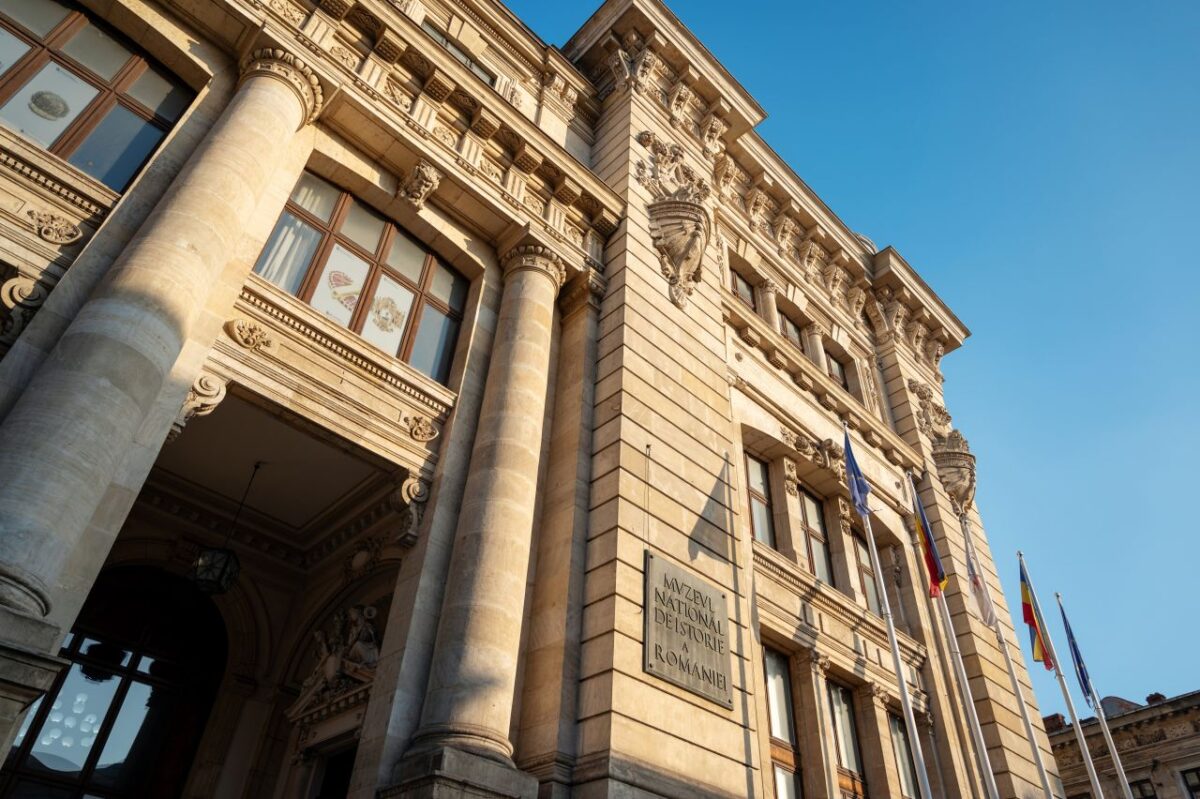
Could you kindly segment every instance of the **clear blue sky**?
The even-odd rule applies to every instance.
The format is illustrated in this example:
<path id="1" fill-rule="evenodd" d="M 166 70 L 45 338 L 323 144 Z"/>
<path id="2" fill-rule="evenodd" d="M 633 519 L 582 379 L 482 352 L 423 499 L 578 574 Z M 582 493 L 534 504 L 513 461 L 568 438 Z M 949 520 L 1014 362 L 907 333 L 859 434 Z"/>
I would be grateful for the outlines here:
<path id="1" fill-rule="evenodd" d="M 1200 480 L 1200 427 L 1196 420 L 1200 272 L 1195 244 L 1200 212 L 1200 2 L 834 2 L 740 3 L 676 0 L 670 6 L 768 112 L 760 133 L 851 227 L 902 252 L 974 333 L 965 346 L 945 359 L 947 405 L 979 458 L 978 499 L 1027 659 L 1029 642 L 1020 620 L 1016 549 L 1024 549 L 1048 617 L 1061 590 L 1098 689 L 1142 702 L 1151 690 L 1174 694 L 1200 689 L 1200 641 L 1196 629 L 1200 526 L 1191 500 Z M 513 0 L 510 7 L 548 42 L 562 46 L 596 4 Z M 1037 665 L 1034 686 L 1043 713 L 1066 709 L 1054 680 Z M 1069 657 L 1057 615 L 1048 620 L 1061 657 Z"/>

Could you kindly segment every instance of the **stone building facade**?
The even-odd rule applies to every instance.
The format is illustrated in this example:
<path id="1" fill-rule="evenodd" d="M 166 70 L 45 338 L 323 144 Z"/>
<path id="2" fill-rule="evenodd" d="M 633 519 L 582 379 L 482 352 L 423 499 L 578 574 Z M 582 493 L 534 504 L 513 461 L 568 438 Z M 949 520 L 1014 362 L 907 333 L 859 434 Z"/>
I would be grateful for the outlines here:
<path id="1" fill-rule="evenodd" d="M 1200 799 L 1200 691 L 1169 698 L 1161 694 L 1149 694 L 1145 705 L 1114 697 L 1105 697 L 1102 702 L 1126 777 L 1136 799 Z M 1043 719 L 1068 799 L 1084 799 L 1093 795 L 1075 731 L 1060 713 Z M 1098 721 L 1093 717 L 1080 721 L 1101 786 L 1106 795 L 1122 796 L 1115 768 Z"/>
<path id="2" fill-rule="evenodd" d="M 936 796 L 981 797 L 979 768 L 948 658 L 948 634 L 960 644 L 1002 796 L 1040 795 L 1001 653 L 961 587 L 963 511 L 978 532 L 985 577 L 1008 619 L 973 497 L 975 463 L 944 405 L 939 364 L 969 333 L 898 252 L 852 232 L 754 132 L 765 111 L 658 0 L 608 0 L 561 49 L 546 45 L 498 2 L 472 0 L 6 0 L 0 8 L 0 732 L 6 754 L 0 797 L 738 796 L 914 797 L 913 778 L 877 590 L 889 594 Z M 923 590 L 904 475 L 912 471 L 949 570 L 954 631 L 943 630 Z M 869 482 L 884 574 L 872 573 L 845 484 L 841 425 L 847 424 Z"/>

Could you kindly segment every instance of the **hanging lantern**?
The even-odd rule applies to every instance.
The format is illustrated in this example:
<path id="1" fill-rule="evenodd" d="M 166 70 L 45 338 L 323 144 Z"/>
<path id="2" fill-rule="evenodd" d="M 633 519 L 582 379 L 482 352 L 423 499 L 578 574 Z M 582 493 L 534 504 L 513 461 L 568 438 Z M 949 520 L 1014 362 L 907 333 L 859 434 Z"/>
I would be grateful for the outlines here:
<path id="1" fill-rule="evenodd" d="M 230 590 L 236 581 L 240 571 L 240 563 L 236 554 L 229 546 L 252 485 L 259 469 L 265 463 L 261 461 L 255 463 L 223 546 L 219 547 L 201 547 L 188 577 L 204 593 L 213 595 L 225 593 Z"/>
<path id="2" fill-rule="evenodd" d="M 239 559 L 232 549 L 221 547 L 202 547 L 193 564 L 189 577 L 201 591 L 207 594 L 222 594 L 230 590 L 238 577 L 240 569 Z"/>

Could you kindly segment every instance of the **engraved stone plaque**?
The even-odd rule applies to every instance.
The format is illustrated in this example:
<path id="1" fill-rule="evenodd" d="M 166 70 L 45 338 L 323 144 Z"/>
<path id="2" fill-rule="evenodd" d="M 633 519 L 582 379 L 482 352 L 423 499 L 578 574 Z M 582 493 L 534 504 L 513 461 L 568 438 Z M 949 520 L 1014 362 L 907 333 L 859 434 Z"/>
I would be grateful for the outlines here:
<path id="1" fill-rule="evenodd" d="M 644 670 L 649 673 L 728 708 L 732 708 L 732 691 L 730 682 L 729 625 L 726 594 L 710 582 L 647 551 L 645 555 L 645 599 Z"/>

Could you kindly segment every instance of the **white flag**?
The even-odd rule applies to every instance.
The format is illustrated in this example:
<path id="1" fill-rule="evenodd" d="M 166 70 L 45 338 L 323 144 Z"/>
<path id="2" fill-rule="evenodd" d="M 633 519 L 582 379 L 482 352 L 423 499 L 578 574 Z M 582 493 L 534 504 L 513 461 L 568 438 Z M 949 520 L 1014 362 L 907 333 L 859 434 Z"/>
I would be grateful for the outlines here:
<path id="1" fill-rule="evenodd" d="M 994 626 L 996 619 L 995 608 L 977 560 L 969 528 L 969 521 L 966 530 L 966 554 L 969 584 L 978 605 L 981 619 L 988 627 Z"/>

